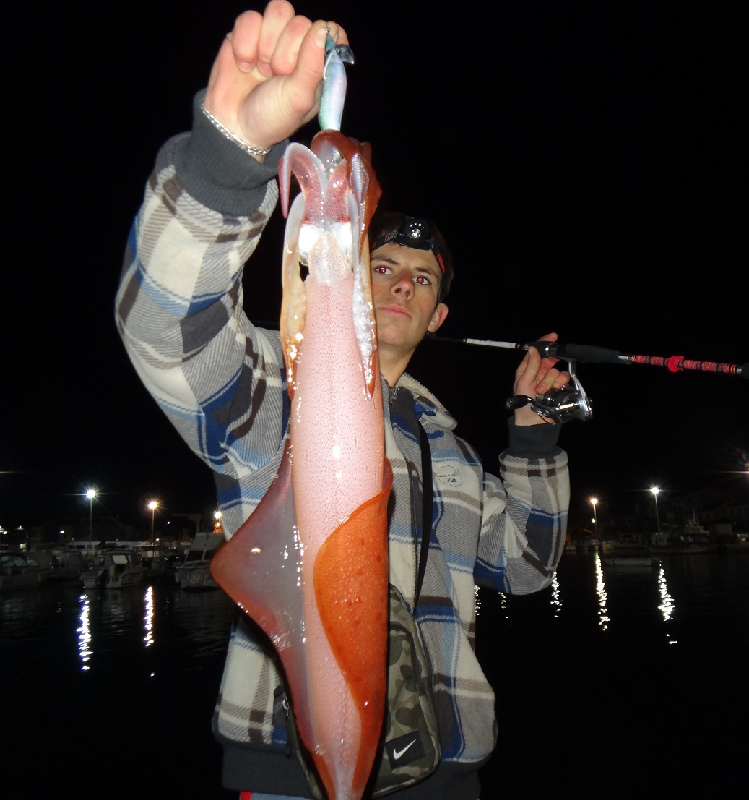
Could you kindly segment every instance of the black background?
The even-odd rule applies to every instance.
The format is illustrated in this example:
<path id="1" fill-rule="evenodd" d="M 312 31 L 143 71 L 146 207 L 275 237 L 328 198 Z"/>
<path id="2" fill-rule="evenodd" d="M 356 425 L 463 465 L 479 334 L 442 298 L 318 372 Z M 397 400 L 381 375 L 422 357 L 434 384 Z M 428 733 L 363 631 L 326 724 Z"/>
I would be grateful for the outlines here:
<path id="1" fill-rule="evenodd" d="M 746 321 L 747 50 L 739 12 L 698 3 L 514 3 L 455 5 L 384 0 L 376 3 L 301 2 L 299 12 L 338 20 L 346 27 L 357 62 L 351 69 L 343 132 L 371 142 L 387 205 L 435 218 L 453 246 L 457 273 L 443 336 L 528 342 L 553 329 L 566 341 L 637 353 L 741 363 L 749 361 Z M 101 490 L 95 511 L 148 524 L 145 499 L 157 496 L 166 511 L 201 510 L 215 501 L 211 472 L 193 457 L 141 386 L 115 333 L 113 302 L 126 237 L 159 145 L 169 136 L 189 127 L 193 93 L 204 86 L 216 49 L 244 5 L 233 3 L 162 2 L 20 8 L 5 28 L 5 223 L 0 321 L 3 335 L 0 521 L 7 529 L 89 509 L 81 494 L 89 484 Z M 603 510 L 630 507 L 655 482 L 670 492 L 715 483 L 747 497 L 749 382 L 738 377 L 638 366 L 582 364 L 577 371 L 596 409 L 592 421 L 565 425 L 561 442 L 571 455 L 574 513 L 596 492 Z M 519 354 L 431 341 L 416 355 L 411 372 L 434 390 L 459 420 L 459 431 L 480 450 L 491 472 L 505 440 L 505 401 Z M 249 313 L 256 321 L 277 319 L 282 217 L 277 213 L 248 272 Z M 299 136 L 309 139 L 317 127 L 312 122 Z"/>

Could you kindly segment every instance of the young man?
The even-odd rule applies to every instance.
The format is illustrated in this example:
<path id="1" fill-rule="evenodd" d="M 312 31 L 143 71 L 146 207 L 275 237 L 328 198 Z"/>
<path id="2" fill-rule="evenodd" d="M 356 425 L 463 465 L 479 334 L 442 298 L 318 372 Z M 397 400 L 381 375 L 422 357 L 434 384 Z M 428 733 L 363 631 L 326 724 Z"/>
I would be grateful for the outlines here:
<path id="1" fill-rule="evenodd" d="M 197 94 L 192 132 L 172 139 L 161 149 L 130 238 L 116 308 L 119 330 L 138 375 L 193 451 L 214 470 L 226 536 L 231 536 L 254 510 L 276 474 L 283 450 L 288 407 L 279 334 L 254 327 L 243 313 L 243 270 L 277 201 L 276 168 L 287 139 L 317 112 L 326 24 L 339 43 L 348 40 L 339 25 L 297 17 L 287 0 L 271 0 L 264 13 L 245 12 L 219 50 L 206 93 Z M 559 429 L 523 406 L 509 422 L 509 446 L 500 456 L 501 479 L 485 473 L 475 450 L 453 434 L 455 423 L 436 398 L 404 371 L 424 335 L 438 330 L 448 314 L 444 300 L 452 275 L 452 258 L 437 229 L 427 221 L 398 215 L 380 217 L 370 230 L 372 278 L 385 406 L 385 446 L 394 474 L 389 523 L 390 580 L 413 602 L 417 559 L 412 494 L 421 495 L 419 420 L 428 434 L 433 468 L 434 517 L 422 594 L 429 613 L 418 607 L 416 618 L 433 670 L 442 759 L 436 771 L 421 783 L 390 798 L 474 800 L 479 796 L 478 770 L 496 745 L 495 697 L 473 653 L 476 583 L 508 593 L 532 593 L 549 585 L 563 548 L 569 492 L 566 454 L 556 446 Z M 279 668 L 252 623 L 240 613 L 231 637 L 213 728 L 224 749 L 224 786 L 254 796 L 311 797 L 303 772 L 287 745 Z M 533 396 L 562 385 L 570 378 L 531 348 L 515 373 L 514 394 Z"/>

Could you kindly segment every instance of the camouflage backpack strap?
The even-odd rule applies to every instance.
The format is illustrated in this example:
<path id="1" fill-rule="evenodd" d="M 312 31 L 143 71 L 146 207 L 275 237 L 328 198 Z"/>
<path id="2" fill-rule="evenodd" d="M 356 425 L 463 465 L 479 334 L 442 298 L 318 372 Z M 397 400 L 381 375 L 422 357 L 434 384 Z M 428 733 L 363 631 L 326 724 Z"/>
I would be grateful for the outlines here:
<path id="1" fill-rule="evenodd" d="M 422 458 L 422 492 L 423 508 L 421 524 L 422 529 L 421 544 L 419 556 L 414 605 L 414 615 L 418 604 L 421 589 L 424 579 L 433 519 L 433 485 L 431 453 L 426 432 L 420 422 L 418 425 Z"/>
<path id="2" fill-rule="evenodd" d="M 433 502 L 431 456 L 427 437 L 422 425 L 418 424 L 422 457 L 422 480 L 423 512 L 421 522 L 421 540 L 413 615 L 398 589 L 391 584 L 389 588 L 388 704 L 383 733 L 383 750 L 373 787 L 372 797 L 379 797 L 421 781 L 434 771 L 439 764 L 440 756 L 436 709 L 433 695 L 431 667 L 414 618 L 425 573 L 433 515 Z"/>
<path id="3" fill-rule="evenodd" d="M 440 756 L 436 709 L 433 693 L 431 668 L 412 614 L 398 589 L 390 584 L 390 612 L 388 666 L 388 706 L 384 722 L 382 753 L 373 786 L 372 797 L 379 797 L 421 781 L 434 771 L 439 764 Z"/>

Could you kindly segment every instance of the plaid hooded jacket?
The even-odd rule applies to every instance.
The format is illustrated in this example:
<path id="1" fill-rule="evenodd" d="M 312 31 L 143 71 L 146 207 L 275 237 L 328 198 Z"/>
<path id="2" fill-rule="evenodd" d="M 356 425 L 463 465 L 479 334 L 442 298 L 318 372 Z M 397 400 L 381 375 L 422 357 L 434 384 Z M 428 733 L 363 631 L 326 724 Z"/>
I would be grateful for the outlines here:
<path id="1" fill-rule="evenodd" d="M 278 144 L 261 165 L 219 134 L 199 112 L 194 115 L 193 131 L 171 139 L 161 150 L 130 233 L 116 305 L 116 324 L 140 379 L 189 446 L 214 472 L 226 536 L 230 537 L 259 503 L 281 463 L 288 412 L 279 333 L 254 327 L 243 313 L 243 270 L 276 203 L 278 192 L 274 177 L 283 146 Z M 446 796 L 474 798 L 479 794 L 476 772 L 494 748 L 497 735 L 493 692 L 474 654 L 476 584 L 506 593 L 527 594 L 548 586 L 563 550 L 569 494 L 566 453 L 556 447 L 559 425 L 509 426 L 510 446 L 500 456 L 500 478 L 485 472 L 475 449 L 454 434 L 456 423 L 440 402 L 407 373 L 391 388 L 383 380 L 386 450 L 394 475 L 389 528 L 390 580 L 413 603 L 421 523 L 421 461 L 417 417 L 428 434 L 433 466 L 433 523 L 426 571 L 416 619 L 432 664 L 441 738 L 442 765 L 426 782 L 434 798 L 437 782 Z M 224 747 L 224 785 L 233 789 L 309 796 L 300 768 L 289 756 L 283 710 L 279 704 L 279 670 L 250 623 L 239 614 L 231 635 L 214 721 L 214 732 Z M 416 786 L 407 797 L 420 797 Z"/>

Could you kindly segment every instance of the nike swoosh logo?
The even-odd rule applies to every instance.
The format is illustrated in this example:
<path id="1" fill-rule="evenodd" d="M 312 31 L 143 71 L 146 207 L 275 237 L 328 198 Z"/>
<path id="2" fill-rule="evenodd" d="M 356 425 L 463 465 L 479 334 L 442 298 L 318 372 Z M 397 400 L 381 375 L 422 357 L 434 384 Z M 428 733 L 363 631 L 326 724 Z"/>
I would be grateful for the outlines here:
<path id="1" fill-rule="evenodd" d="M 400 759 L 405 753 L 411 747 L 416 743 L 416 738 L 400 750 L 393 750 L 393 759 L 396 760 Z"/>

